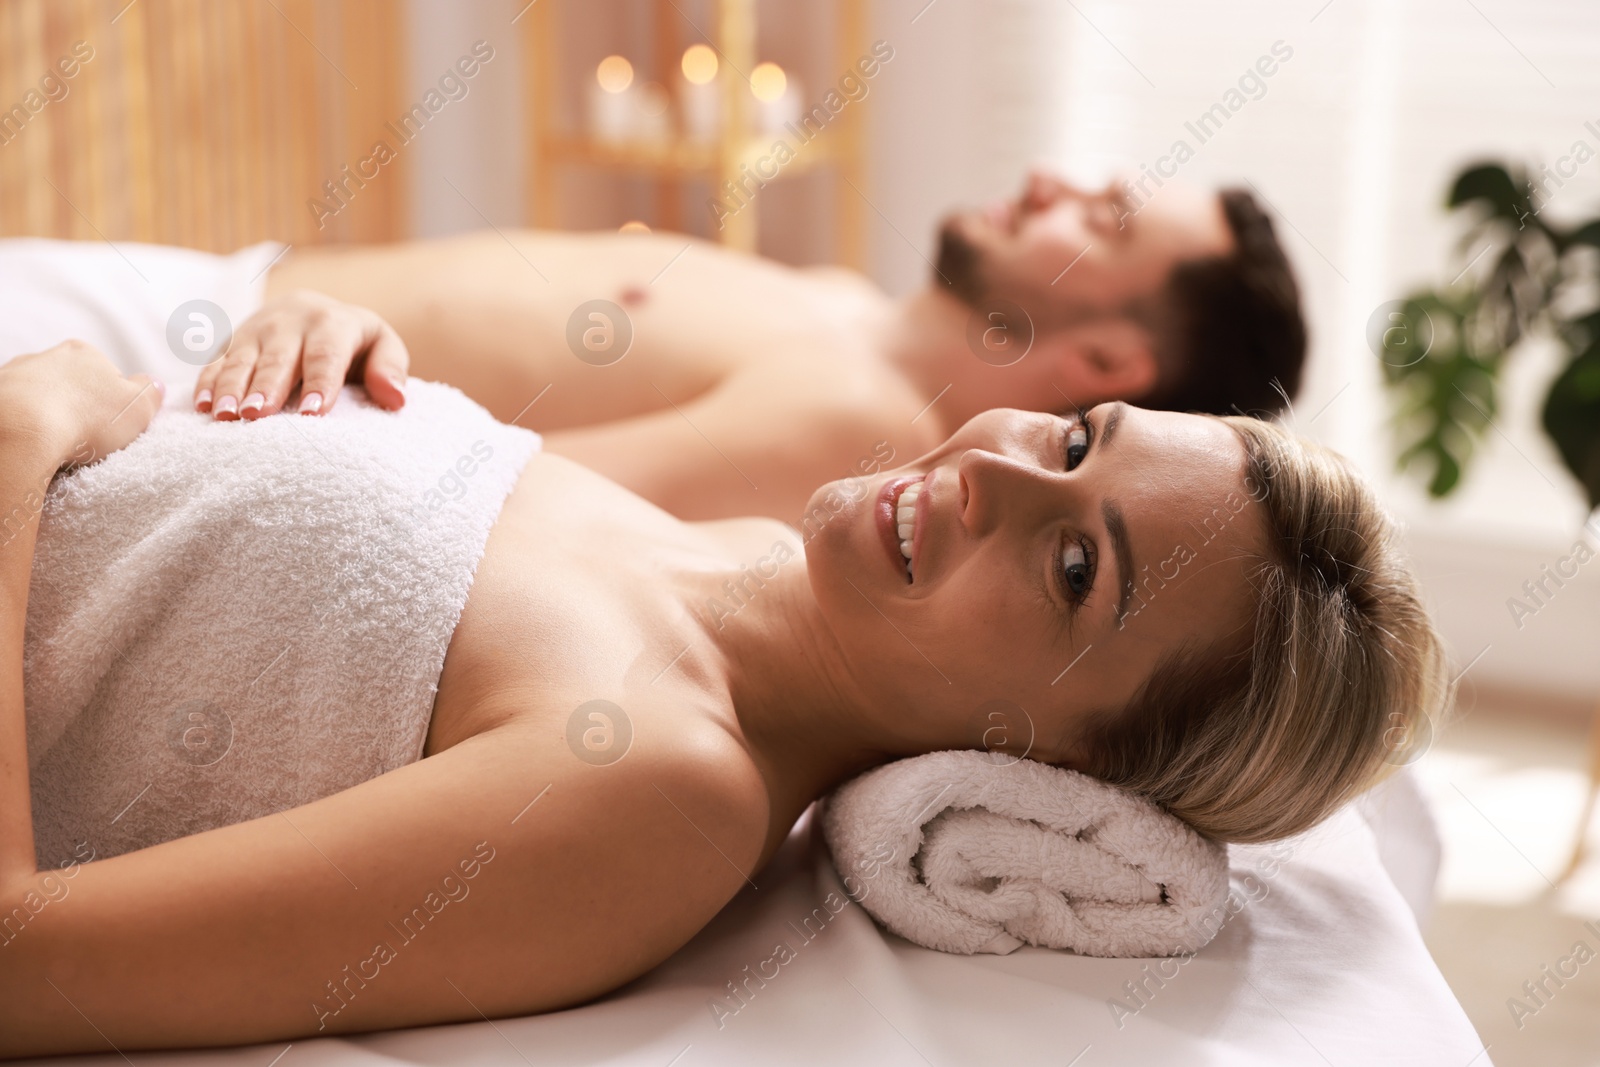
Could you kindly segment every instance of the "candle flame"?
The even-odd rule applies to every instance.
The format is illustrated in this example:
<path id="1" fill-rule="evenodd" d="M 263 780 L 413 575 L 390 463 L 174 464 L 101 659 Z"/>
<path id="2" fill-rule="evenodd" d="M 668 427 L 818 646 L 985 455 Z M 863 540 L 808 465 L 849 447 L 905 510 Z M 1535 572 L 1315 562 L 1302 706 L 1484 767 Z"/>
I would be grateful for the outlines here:
<path id="1" fill-rule="evenodd" d="M 703 85 L 712 81 L 717 74 L 719 63 L 715 52 L 707 44 L 695 44 L 686 49 L 682 56 L 681 65 L 684 76 L 692 84 Z"/>
<path id="2" fill-rule="evenodd" d="M 627 89 L 633 80 L 634 74 L 632 65 L 625 57 L 618 55 L 611 55 L 604 58 L 597 67 L 596 76 L 600 87 L 606 92 L 619 93 Z"/>
<path id="3" fill-rule="evenodd" d="M 787 78 L 781 67 L 771 62 L 763 62 L 753 69 L 750 80 L 751 89 L 756 98 L 764 102 L 773 102 L 782 97 L 787 86 Z"/>

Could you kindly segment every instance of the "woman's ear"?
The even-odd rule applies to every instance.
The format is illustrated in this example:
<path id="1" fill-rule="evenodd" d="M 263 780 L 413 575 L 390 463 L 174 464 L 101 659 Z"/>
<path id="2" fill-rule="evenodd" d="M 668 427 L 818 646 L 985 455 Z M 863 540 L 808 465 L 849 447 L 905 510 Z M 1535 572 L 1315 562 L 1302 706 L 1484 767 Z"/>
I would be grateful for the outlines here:
<path id="1" fill-rule="evenodd" d="M 1041 338 L 1055 366 L 1055 373 L 1064 392 L 1084 407 L 1110 400 L 1136 400 L 1151 393 L 1157 385 L 1159 370 L 1151 335 L 1141 326 L 1125 318 L 1108 318 L 1061 329 L 1048 338 Z"/>

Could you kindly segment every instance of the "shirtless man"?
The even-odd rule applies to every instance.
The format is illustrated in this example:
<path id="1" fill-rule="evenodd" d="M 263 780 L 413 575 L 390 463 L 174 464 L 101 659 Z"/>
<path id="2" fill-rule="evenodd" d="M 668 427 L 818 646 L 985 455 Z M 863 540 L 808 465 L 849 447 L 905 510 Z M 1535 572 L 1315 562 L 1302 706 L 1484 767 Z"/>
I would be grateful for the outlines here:
<path id="1" fill-rule="evenodd" d="M 1306 340 L 1295 281 L 1268 219 L 1242 190 L 1214 194 L 1173 184 L 1136 209 L 1117 184 L 1086 192 L 1044 172 L 1033 172 L 1017 197 L 946 217 L 928 285 L 903 300 L 892 299 L 861 275 L 837 268 L 797 269 L 684 236 L 494 231 L 392 245 L 297 249 L 271 269 L 267 300 L 308 289 L 372 310 L 392 324 L 409 350 L 410 374 L 454 384 L 500 418 L 540 430 L 548 450 L 578 460 L 687 520 L 759 514 L 793 521 L 819 481 L 871 472 L 932 448 L 972 416 L 993 406 L 1062 411 L 1121 397 L 1148 406 L 1217 412 L 1275 410 L 1297 390 Z M 242 345 L 202 373 L 196 405 L 223 418 L 258 417 L 283 409 L 298 382 L 298 341 L 273 352 Z"/>

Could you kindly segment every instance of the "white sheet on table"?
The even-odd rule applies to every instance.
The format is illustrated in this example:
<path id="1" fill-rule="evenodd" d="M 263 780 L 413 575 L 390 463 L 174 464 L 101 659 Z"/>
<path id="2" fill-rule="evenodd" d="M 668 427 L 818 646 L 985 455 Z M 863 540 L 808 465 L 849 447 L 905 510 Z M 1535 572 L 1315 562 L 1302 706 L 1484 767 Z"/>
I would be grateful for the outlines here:
<path id="1" fill-rule="evenodd" d="M 1366 820 L 1373 832 L 1380 860 L 1397 888 L 1416 917 L 1419 928 L 1425 930 L 1433 912 L 1434 895 L 1442 859 L 1442 844 L 1436 820 L 1422 791 L 1415 771 L 1408 768 L 1359 797 L 1354 805 Z"/>
<path id="2" fill-rule="evenodd" d="M 1233 880 L 1242 897 L 1254 896 L 1197 957 L 1181 966 L 1140 1012 L 1117 1019 L 1109 1002 L 1129 999 L 1121 986 L 1158 961 L 1095 959 L 1026 946 L 1007 956 L 955 956 L 927 950 L 881 931 L 858 905 L 849 902 L 807 943 L 792 930 L 832 893 L 835 902 L 848 900 L 807 812 L 772 863 L 692 942 L 656 971 L 594 1004 L 542 1016 L 294 1042 L 293 1063 L 323 1066 L 587 1063 L 655 1067 L 763 1064 L 957 1065 L 1003 1063 L 1018 1067 L 1174 1064 L 1238 1067 L 1344 1064 L 1490 1067 L 1490 1058 L 1423 944 L 1416 919 L 1385 869 L 1370 821 L 1426 850 L 1415 821 L 1377 818 L 1399 801 L 1344 809 L 1315 831 L 1287 843 L 1294 850 L 1270 878 L 1251 874 L 1271 858 L 1270 846 L 1233 849 Z M 745 971 L 770 958 L 778 941 L 787 941 L 795 956 L 736 1013 L 718 1019 L 711 1007 Z M 289 1043 L 184 1054 L 186 1067 L 262 1067 Z M 57 1067 L 124 1064 L 112 1054 L 37 1062 Z M 172 1062 L 171 1054 L 132 1054 L 135 1063 Z"/>

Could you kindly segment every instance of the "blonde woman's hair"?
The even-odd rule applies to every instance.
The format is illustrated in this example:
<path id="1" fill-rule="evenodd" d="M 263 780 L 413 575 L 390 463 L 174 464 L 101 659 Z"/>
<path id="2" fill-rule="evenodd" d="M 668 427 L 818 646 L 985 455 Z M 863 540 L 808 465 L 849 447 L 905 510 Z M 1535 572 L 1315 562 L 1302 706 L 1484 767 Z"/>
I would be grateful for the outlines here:
<path id="1" fill-rule="evenodd" d="M 1093 718 L 1082 737 L 1076 768 L 1146 796 L 1219 842 L 1264 842 L 1306 830 L 1419 754 L 1452 701 L 1446 656 L 1397 541 L 1397 530 L 1371 492 L 1343 458 L 1272 423 L 1242 416 L 1220 417 L 1242 440 L 1247 457 L 1246 490 L 1257 503 L 1265 530 L 1264 555 L 1248 570 L 1257 604 L 1248 646 L 1238 652 L 1194 645 L 1163 662 L 1127 707 Z"/>

